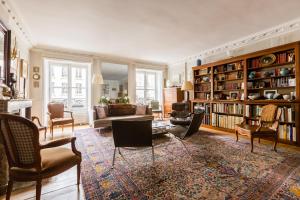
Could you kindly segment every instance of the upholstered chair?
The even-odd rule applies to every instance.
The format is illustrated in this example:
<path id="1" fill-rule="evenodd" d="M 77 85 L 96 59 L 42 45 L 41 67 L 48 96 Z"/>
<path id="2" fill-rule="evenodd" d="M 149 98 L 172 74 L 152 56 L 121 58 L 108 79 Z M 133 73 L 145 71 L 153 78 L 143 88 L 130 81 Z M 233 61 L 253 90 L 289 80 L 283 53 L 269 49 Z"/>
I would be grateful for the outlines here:
<path id="1" fill-rule="evenodd" d="M 258 124 L 260 125 L 251 125 L 247 124 L 247 118 L 245 118 L 243 122 L 240 124 L 235 126 L 236 140 L 237 142 L 238 140 L 238 135 L 244 135 L 250 137 L 251 141 L 251 152 L 253 152 L 253 142 L 254 138 L 259 138 L 259 142 L 260 142 L 260 138 L 273 138 L 274 140 L 274 151 L 277 151 L 276 147 L 278 140 L 278 133 L 279 121 L 282 111 L 278 106 L 272 104 L 268 104 L 270 105 L 263 106 L 262 110 L 261 115 L 258 119 L 259 123 Z"/>
<path id="2" fill-rule="evenodd" d="M 47 128 L 47 127 L 42 125 L 38 117 L 34 116 L 32 116 L 32 120 L 38 128 L 39 131 L 43 131 L 44 133 L 44 140 L 46 140 Z"/>
<path id="3" fill-rule="evenodd" d="M 163 118 L 161 106 L 159 103 L 160 102 L 156 100 L 152 100 L 150 103 L 152 111 L 153 114 L 157 114 L 155 113 L 159 114 L 161 120 L 163 120 Z"/>
<path id="4" fill-rule="evenodd" d="M 36 199 L 40 200 L 42 184 L 42 179 L 49 178 L 65 171 L 76 165 L 77 165 L 77 183 L 79 186 L 80 179 L 80 175 L 81 153 L 76 150 L 75 143 L 76 138 L 74 137 L 58 139 L 47 143 L 41 144 L 39 142 L 39 131 L 36 125 L 31 121 L 25 118 L 19 116 L 6 114 L 0 114 L 1 128 L 0 134 L 3 140 L 9 166 L 9 179 L 6 196 L 6 199 L 9 200 L 13 186 L 14 181 L 26 182 L 29 181 L 36 181 Z M 69 143 L 71 143 L 71 149 L 66 147 L 59 147 Z"/>
<path id="5" fill-rule="evenodd" d="M 70 111 L 65 111 L 64 108 L 64 104 L 62 103 L 49 103 L 48 106 L 49 123 L 50 127 L 50 131 L 52 135 L 52 139 L 53 137 L 53 127 L 58 125 L 62 126 L 62 132 L 63 130 L 63 125 L 70 124 L 72 124 L 72 131 L 74 131 L 74 122 L 73 113 Z M 65 117 L 64 114 L 64 113 L 69 113 L 70 115 L 69 117 Z"/>
<path id="6" fill-rule="evenodd" d="M 118 148 L 119 153 L 121 154 L 120 147 L 152 147 L 152 159 L 154 163 L 154 149 L 152 143 L 152 120 L 127 120 L 129 121 L 123 120 L 115 120 L 113 121 L 112 122 L 112 127 L 114 143 L 115 147 L 113 157 L 112 167 L 114 167 L 116 150 Z"/>

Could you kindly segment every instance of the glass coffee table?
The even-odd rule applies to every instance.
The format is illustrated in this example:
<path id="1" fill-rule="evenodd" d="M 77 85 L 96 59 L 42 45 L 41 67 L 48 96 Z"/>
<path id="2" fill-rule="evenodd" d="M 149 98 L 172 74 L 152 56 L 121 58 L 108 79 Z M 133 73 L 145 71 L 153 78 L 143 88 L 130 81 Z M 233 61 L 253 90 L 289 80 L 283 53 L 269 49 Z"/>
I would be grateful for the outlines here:
<path id="1" fill-rule="evenodd" d="M 169 133 L 169 129 L 175 126 L 176 125 L 172 125 L 169 121 L 153 120 L 155 121 L 152 121 L 152 136 L 154 137 L 163 135 Z"/>

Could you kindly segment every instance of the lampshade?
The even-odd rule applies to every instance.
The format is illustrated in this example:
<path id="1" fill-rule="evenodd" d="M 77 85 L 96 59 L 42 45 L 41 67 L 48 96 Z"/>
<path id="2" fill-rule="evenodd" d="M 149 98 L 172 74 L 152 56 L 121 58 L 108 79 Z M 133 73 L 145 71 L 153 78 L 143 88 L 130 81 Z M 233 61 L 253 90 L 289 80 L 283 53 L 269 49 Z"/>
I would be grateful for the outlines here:
<path id="1" fill-rule="evenodd" d="M 184 81 L 182 85 L 181 90 L 184 91 L 193 90 L 193 86 L 191 82 L 189 81 Z"/>
<path id="2" fill-rule="evenodd" d="M 103 78 L 101 73 L 96 73 L 98 74 L 94 74 L 92 79 L 92 83 L 95 84 L 103 84 L 104 83 Z"/>

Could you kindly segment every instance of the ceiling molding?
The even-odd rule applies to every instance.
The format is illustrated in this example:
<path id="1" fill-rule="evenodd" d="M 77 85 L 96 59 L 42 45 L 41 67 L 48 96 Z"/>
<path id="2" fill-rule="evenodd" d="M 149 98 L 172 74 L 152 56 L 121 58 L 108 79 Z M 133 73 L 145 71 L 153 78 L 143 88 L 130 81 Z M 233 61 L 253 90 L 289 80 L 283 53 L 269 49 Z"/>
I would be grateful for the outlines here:
<path id="1" fill-rule="evenodd" d="M 1 0 L 1 4 L 0 5 L 4 8 L 5 12 L 7 12 L 8 15 L 12 21 L 13 22 L 9 24 L 14 27 L 14 30 L 21 34 L 27 41 L 32 47 L 33 44 L 31 38 L 27 30 L 28 30 L 25 26 L 21 19 L 20 18 L 11 4 L 11 3 L 6 0 Z"/>
<path id="2" fill-rule="evenodd" d="M 219 46 L 204 50 L 198 53 L 188 57 L 182 58 L 174 62 L 170 62 L 169 65 L 174 65 L 187 62 L 198 59 L 202 59 L 211 56 L 226 52 L 252 44 L 256 43 L 260 41 L 272 38 L 276 36 L 283 35 L 287 33 L 295 31 L 300 29 L 300 18 L 296 19 L 288 22 L 256 33 L 247 36 L 221 45 Z"/>

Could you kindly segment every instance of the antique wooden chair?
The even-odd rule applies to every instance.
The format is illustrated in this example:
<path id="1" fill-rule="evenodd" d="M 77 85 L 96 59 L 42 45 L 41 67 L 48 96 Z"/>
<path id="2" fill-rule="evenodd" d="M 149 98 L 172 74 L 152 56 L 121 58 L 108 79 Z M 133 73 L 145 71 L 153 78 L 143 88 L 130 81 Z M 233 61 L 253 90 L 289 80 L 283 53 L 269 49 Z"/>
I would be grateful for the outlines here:
<path id="1" fill-rule="evenodd" d="M 36 125 L 31 121 L 25 118 L 19 116 L 6 114 L 0 114 L 1 129 L 0 134 L 3 139 L 5 149 L 8 160 L 9 168 L 9 179 L 6 196 L 6 199 L 9 200 L 13 186 L 14 181 L 26 182 L 29 181 L 36 181 L 36 199 L 40 200 L 42 184 L 42 179 L 49 178 L 65 171 L 76 165 L 77 165 L 77 183 L 79 186 L 80 179 L 80 175 L 81 153 L 76 150 L 75 143 L 76 138 L 74 137 L 58 139 L 42 144 L 39 143 L 39 131 Z M 72 149 L 65 147 L 59 147 L 69 143 L 71 143 Z"/>
<path id="2" fill-rule="evenodd" d="M 47 127 L 42 125 L 38 117 L 34 116 L 32 116 L 32 120 L 38 128 L 39 131 L 43 131 L 44 133 L 44 140 L 46 140 L 47 128 Z"/>
<path id="3" fill-rule="evenodd" d="M 244 135 L 250 137 L 251 141 L 251 152 L 253 152 L 253 142 L 254 138 L 259 138 L 259 142 L 260 142 L 260 138 L 273 138 L 274 140 L 274 151 L 277 151 L 276 147 L 278 140 L 278 133 L 279 121 L 281 114 L 282 110 L 275 105 L 271 104 L 268 105 L 264 106 L 263 106 L 262 110 L 261 115 L 258 120 L 259 121 L 259 125 L 250 125 L 245 122 L 247 122 L 247 118 L 245 118 L 243 122 L 239 125 L 236 125 L 235 128 L 236 137 L 236 141 L 238 141 L 238 135 Z"/>
<path id="4" fill-rule="evenodd" d="M 121 147 L 152 147 L 152 160 L 154 163 L 154 149 L 152 143 L 152 120 L 139 120 L 137 121 L 115 120 L 113 121 L 112 122 L 112 127 L 114 143 L 115 147 L 113 157 L 112 167 L 114 167 L 115 159 L 116 149 L 117 147 L 119 152 L 121 155 L 120 148 Z"/>
<path id="5" fill-rule="evenodd" d="M 74 131 L 74 122 L 73 113 L 70 111 L 65 111 L 64 108 L 64 104 L 62 103 L 49 103 L 48 106 L 48 113 L 50 120 L 49 118 L 50 131 L 52 135 L 52 139 L 53 137 L 53 127 L 59 125 L 61 125 L 63 131 L 63 125 L 70 124 L 72 124 L 72 131 Z M 64 113 L 69 113 L 70 115 L 70 117 L 66 117 L 65 118 Z"/>

